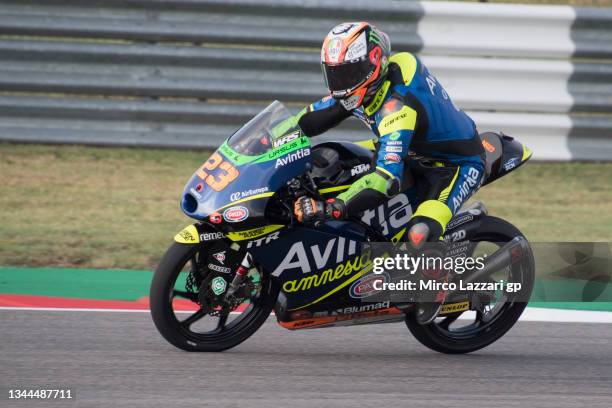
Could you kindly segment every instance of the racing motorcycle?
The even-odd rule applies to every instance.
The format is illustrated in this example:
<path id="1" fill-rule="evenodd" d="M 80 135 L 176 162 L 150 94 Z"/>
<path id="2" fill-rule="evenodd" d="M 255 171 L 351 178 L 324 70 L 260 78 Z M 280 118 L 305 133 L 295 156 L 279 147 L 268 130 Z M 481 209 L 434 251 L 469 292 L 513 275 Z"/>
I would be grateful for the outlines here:
<path id="1" fill-rule="evenodd" d="M 181 198 L 182 212 L 198 221 L 179 232 L 156 269 L 150 290 L 150 309 L 156 328 L 168 342 L 186 351 L 222 351 L 238 345 L 254 333 L 273 312 L 278 324 L 291 330 L 374 323 L 404 322 L 412 334 L 425 346 L 442 353 L 466 353 L 485 347 L 503 336 L 516 322 L 526 306 L 534 281 L 534 262 L 529 243 L 518 229 L 504 220 L 489 215 L 481 202 L 463 206 L 449 223 L 443 239 L 449 254 L 456 256 L 473 256 L 483 249 L 489 253 L 482 267 L 460 275 L 451 273 L 450 280 L 461 276 L 463 280 L 520 283 L 522 290 L 512 293 L 496 291 L 455 291 L 448 294 L 439 316 L 430 324 L 419 324 L 412 305 L 397 305 L 389 300 L 370 301 L 377 291 L 372 281 L 386 277 L 372 272 L 372 254 L 367 242 L 401 242 L 416 204 L 407 192 L 411 184 L 410 165 L 406 165 L 406 180 L 399 193 L 383 204 L 349 220 L 332 220 L 312 225 L 299 224 L 292 212 L 294 200 L 303 195 L 324 199 L 336 196 L 374 166 L 376 145 L 373 140 L 353 143 L 343 141 L 312 144 L 291 119 L 291 113 L 276 100 L 227 139 L 194 174 L 186 185 Z M 504 134 L 486 133 L 481 136 L 486 155 L 485 185 L 519 167 L 531 157 L 531 151 L 521 143 Z M 409 162 L 427 161 L 415 155 Z"/>

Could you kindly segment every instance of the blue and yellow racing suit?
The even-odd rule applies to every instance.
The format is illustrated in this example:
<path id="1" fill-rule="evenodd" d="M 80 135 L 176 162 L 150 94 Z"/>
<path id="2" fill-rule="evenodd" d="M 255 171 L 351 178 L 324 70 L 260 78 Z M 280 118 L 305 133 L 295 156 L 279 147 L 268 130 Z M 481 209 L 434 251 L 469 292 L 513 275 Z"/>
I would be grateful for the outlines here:
<path id="1" fill-rule="evenodd" d="M 417 181 L 419 203 L 410 223 L 426 222 L 430 228 L 429 240 L 436 240 L 443 234 L 447 224 L 465 200 L 473 194 L 481 184 L 484 173 L 484 151 L 473 120 L 465 113 L 456 107 L 442 86 L 419 59 L 410 53 L 398 53 L 390 57 L 388 74 L 378 90 L 365 105 L 351 111 L 346 110 L 340 102 L 328 96 L 312 104 L 300 113 L 298 124 L 307 136 L 316 136 L 335 126 L 352 115 L 364 122 L 378 138 L 378 150 L 375 170 L 358 179 L 349 189 L 338 196 L 345 204 L 347 214 L 355 214 L 377 205 L 398 192 L 404 176 L 405 165 L 409 166 Z M 411 157 L 415 155 L 427 159 L 409 160 L 409 150 Z"/>

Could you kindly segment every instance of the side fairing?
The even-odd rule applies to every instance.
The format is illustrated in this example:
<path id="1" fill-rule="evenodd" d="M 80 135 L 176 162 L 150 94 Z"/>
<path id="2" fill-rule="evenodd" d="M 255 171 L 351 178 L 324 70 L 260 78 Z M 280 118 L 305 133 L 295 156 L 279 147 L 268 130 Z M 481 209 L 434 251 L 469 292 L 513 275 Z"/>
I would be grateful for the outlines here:
<path id="1" fill-rule="evenodd" d="M 281 289 L 286 309 L 290 311 L 306 307 L 316 310 L 331 307 L 353 307 L 361 301 L 351 296 L 350 289 L 353 283 L 371 272 L 372 262 L 369 250 L 362 251 L 362 242 L 366 241 L 365 229 L 352 222 L 330 221 L 316 228 L 310 228 L 301 226 L 281 231 L 267 242 L 259 241 L 257 245 L 250 243 L 248 247 L 257 263 L 268 273 L 274 276 Z M 393 197 L 386 203 L 365 212 L 362 217 L 362 221 L 374 227 L 390 240 L 400 239 L 405 231 L 405 226 L 413 213 L 407 196 L 402 193 Z"/>

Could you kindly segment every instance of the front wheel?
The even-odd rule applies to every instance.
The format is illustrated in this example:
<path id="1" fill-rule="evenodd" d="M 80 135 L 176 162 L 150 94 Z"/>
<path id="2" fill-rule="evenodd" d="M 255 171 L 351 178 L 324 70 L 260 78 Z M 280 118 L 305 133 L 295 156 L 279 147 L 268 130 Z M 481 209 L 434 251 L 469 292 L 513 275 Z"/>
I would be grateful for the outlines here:
<path id="1" fill-rule="evenodd" d="M 240 344 L 257 331 L 269 316 L 275 303 L 278 291 L 271 279 L 261 274 L 255 267 L 248 273 L 249 287 L 249 298 L 233 299 L 230 303 L 223 301 L 222 295 L 215 294 L 223 284 L 220 279 L 228 283 L 233 275 L 217 273 L 207 269 L 208 252 L 206 246 L 175 243 L 167 250 L 154 275 L 150 290 L 150 306 L 152 318 L 159 332 L 170 343 L 182 350 L 216 352 L 225 350 Z"/>
<path id="2" fill-rule="evenodd" d="M 521 315 L 527 304 L 524 300 L 528 298 L 531 293 L 534 282 L 534 266 L 533 259 L 530 255 L 528 263 L 514 263 L 501 270 L 496 272 L 489 277 L 490 281 L 520 282 L 522 287 L 519 292 L 511 293 L 489 293 L 483 294 L 487 300 L 476 310 L 456 313 L 439 317 L 429 324 L 425 325 L 419 324 L 414 313 L 407 314 L 406 323 L 410 331 L 419 342 L 431 349 L 440 352 L 450 354 L 462 354 L 478 350 L 491 344 L 500 338 L 514 325 Z M 502 245 L 517 237 L 523 237 L 522 233 L 510 223 L 498 218 L 488 216 L 483 221 L 475 236 L 472 240 L 474 244 L 473 257 L 486 253 L 490 254 Z"/>

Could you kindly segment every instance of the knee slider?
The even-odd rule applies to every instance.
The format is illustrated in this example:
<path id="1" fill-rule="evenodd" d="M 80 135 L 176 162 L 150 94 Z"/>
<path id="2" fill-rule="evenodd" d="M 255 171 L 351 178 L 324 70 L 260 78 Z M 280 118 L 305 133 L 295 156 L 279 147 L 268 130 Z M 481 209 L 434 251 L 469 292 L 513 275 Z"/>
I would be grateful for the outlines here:
<path id="1" fill-rule="evenodd" d="M 427 242 L 437 242 L 442 234 L 443 232 L 442 228 L 437 220 L 423 216 L 417 216 L 412 218 L 408 225 L 408 240 L 414 249 L 420 249 Z"/>

